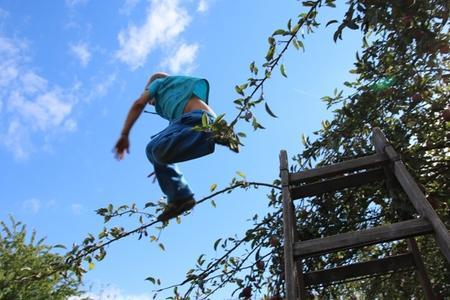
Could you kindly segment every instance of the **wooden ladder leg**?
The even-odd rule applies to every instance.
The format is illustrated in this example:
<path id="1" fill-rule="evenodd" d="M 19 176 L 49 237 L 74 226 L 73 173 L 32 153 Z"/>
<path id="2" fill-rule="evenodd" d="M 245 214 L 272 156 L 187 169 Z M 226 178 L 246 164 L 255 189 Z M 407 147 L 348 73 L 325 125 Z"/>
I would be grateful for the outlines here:
<path id="1" fill-rule="evenodd" d="M 418 278 L 424 292 L 425 298 L 428 300 L 436 299 L 434 294 L 424 265 L 415 239 L 411 238 L 407 240 L 408 249 L 413 256 L 416 272 Z M 396 179 L 389 169 L 388 167 L 383 167 L 385 173 L 386 179 L 386 185 L 393 202 L 400 203 L 394 190 L 394 183 Z M 383 153 L 388 143 L 384 136 L 383 137 L 380 131 L 375 131 L 378 136 L 378 142 L 376 142 L 376 138 L 374 136 L 374 142 L 377 153 Z M 398 210 L 396 212 L 400 219 L 402 219 L 404 215 L 402 211 Z"/>
<path id="2" fill-rule="evenodd" d="M 304 279 L 303 268 L 302 258 L 298 258 L 297 262 L 295 265 L 295 270 L 296 274 L 295 278 L 296 280 L 296 284 L 298 287 L 298 291 L 299 299 L 304 300 L 308 299 L 307 298 L 306 288 Z M 294 221 L 292 225 L 294 233 L 294 244 L 299 241 L 299 233 L 298 235 L 297 225 L 295 221 L 296 220 L 295 215 L 296 217 L 294 206 L 291 200 L 292 215 L 294 216 L 293 222 Z M 295 258 L 294 261 L 295 263 Z"/>
<path id="3" fill-rule="evenodd" d="M 450 233 L 435 211 L 429 203 L 413 178 L 408 171 L 406 167 L 393 147 L 390 145 L 385 137 L 377 127 L 373 131 L 372 140 L 378 152 L 385 152 L 391 160 L 393 164 L 392 169 L 393 174 L 408 197 L 410 201 L 420 215 L 428 220 L 433 228 L 434 229 L 436 241 L 441 251 L 449 264 L 450 262 Z"/>
<path id="4" fill-rule="evenodd" d="M 432 300 L 436 299 L 430 282 L 418 248 L 416 240 L 413 238 L 411 238 L 407 240 L 408 247 L 413 256 L 415 265 L 416 267 L 416 273 L 420 283 L 423 289 L 425 296 L 426 300 Z"/>
<path id="5" fill-rule="evenodd" d="M 284 242 L 284 261 L 285 283 L 285 289 L 286 299 L 298 300 L 298 270 L 295 264 L 293 248 L 295 240 L 294 230 L 295 220 L 294 206 L 293 205 L 290 193 L 289 184 L 289 177 L 287 155 L 286 151 L 282 150 L 280 153 L 280 174 L 282 185 L 283 211 L 283 220 Z"/>

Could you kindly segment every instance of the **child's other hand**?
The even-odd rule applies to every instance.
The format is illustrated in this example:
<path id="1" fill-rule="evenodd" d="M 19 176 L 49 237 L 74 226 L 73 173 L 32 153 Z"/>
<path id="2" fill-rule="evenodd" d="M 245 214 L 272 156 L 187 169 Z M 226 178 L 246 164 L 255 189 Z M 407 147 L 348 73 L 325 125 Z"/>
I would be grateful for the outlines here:
<path id="1" fill-rule="evenodd" d="M 114 148 L 115 158 L 119 160 L 122 160 L 125 156 L 125 152 L 128 153 L 129 153 L 129 141 L 128 136 L 124 135 L 122 135 L 117 142 Z"/>

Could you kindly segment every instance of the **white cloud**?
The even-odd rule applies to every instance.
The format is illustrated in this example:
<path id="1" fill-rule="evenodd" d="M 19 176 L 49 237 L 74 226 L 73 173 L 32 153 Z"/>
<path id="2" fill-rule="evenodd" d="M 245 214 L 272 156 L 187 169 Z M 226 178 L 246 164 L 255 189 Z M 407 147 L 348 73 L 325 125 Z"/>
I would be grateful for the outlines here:
<path id="1" fill-rule="evenodd" d="M 137 5 L 140 1 L 141 0 L 125 0 L 125 1 L 122 7 L 120 8 L 119 13 L 122 14 L 126 15 L 130 15 L 132 11 Z"/>
<path id="2" fill-rule="evenodd" d="M 72 212 L 72 214 L 76 215 L 80 215 L 82 211 L 83 207 L 83 205 L 78 203 L 74 203 L 72 204 L 71 204 L 70 208 Z"/>
<path id="3" fill-rule="evenodd" d="M 65 0 L 66 5 L 72 8 L 81 4 L 84 4 L 88 2 L 88 0 Z"/>
<path id="4" fill-rule="evenodd" d="M 70 49 L 72 53 L 80 62 L 83 67 L 87 66 L 90 61 L 91 57 L 91 52 L 90 52 L 87 44 L 85 43 L 80 42 L 80 43 L 74 45 L 70 45 Z"/>
<path id="5" fill-rule="evenodd" d="M 207 0 L 200 0 L 198 4 L 197 11 L 201 13 L 205 13 L 208 10 L 209 6 L 209 1 Z"/>
<path id="6" fill-rule="evenodd" d="M 0 19 L 4 19 L 8 18 L 10 14 L 9 13 L 7 10 L 0 8 Z"/>
<path id="7" fill-rule="evenodd" d="M 34 71 L 28 64 L 29 59 L 26 55 L 27 44 L 22 41 L 14 40 L 0 35 L 0 99 L 3 104 L 0 113 L 0 143 L 12 152 L 17 159 L 26 159 L 33 150 L 34 141 L 39 138 L 55 132 L 75 130 L 76 122 L 70 117 L 77 100 L 72 91 L 49 83 L 47 79 Z"/>
<path id="8" fill-rule="evenodd" d="M 127 295 L 123 293 L 124 292 L 119 289 L 115 287 L 109 286 L 102 289 L 97 293 L 91 293 L 93 292 L 86 293 L 80 296 L 73 296 L 68 298 L 68 300 L 80 300 L 84 299 L 95 300 L 113 300 L 111 299 L 118 300 L 151 300 L 154 298 L 148 294 L 131 294 Z"/>
<path id="9" fill-rule="evenodd" d="M 118 59 L 129 65 L 133 69 L 140 67 L 146 62 L 148 56 L 156 46 L 164 46 L 173 43 L 185 29 L 191 19 L 186 10 L 181 7 L 178 0 L 152 0 L 147 11 L 147 15 L 144 23 L 141 26 L 131 25 L 125 30 L 121 30 L 118 35 L 118 39 L 120 47 L 116 54 Z"/>
<path id="10" fill-rule="evenodd" d="M 40 201 L 38 199 L 32 198 L 24 201 L 23 200 L 22 207 L 23 209 L 32 213 L 33 214 L 37 214 L 40 210 L 42 205 Z"/>
<path id="11" fill-rule="evenodd" d="M 175 53 L 168 58 L 163 64 L 163 65 L 168 67 L 171 73 L 178 73 L 182 72 L 187 74 L 192 72 L 194 68 L 194 62 L 197 56 L 198 48 L 199 48 L 198 44 L 194 44 L 190 45 L 186 44 L 182 44 L 175 52 Z"/>
<path id="12" fill-rule="evenodd" d="M 116 83 L 118 75 L 114 72 L 106 76 L 101 76 L 99 75 L 92 79 L 89 88 L 83 88 L 90 92 L 83 96 L 83 100 L 90 103 L 94 99 L 103 97 L 107 95 L 112 86 Z M 82 85 L 80 82 L 76 89 L 80 89 Z M 117 88 L 117 85 L 114 86 Z"/>

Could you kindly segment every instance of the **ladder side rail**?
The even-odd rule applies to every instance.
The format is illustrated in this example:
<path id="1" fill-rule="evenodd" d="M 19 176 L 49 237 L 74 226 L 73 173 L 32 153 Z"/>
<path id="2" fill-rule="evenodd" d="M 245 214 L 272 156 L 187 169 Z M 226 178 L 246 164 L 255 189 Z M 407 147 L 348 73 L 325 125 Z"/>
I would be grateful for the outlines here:
<path id="1" fill-rule="evenodd" d="M 384 136 L 378 128 L 374 128 L 373 133 L 372 140 L 378 151 L 384 151 L 393 162 L 393 172 L 395 177 L 398 181 L 411 202 L 420 215 L 429 221 L 434 230 L 437 243 L 442 253 L 446 258 L 448 263 L 450 264 L 450 233 L 427 200 L 414 179 L 410 174 L 398 154 L 388 142 Z"/>
<path id="2" fill-rule="evenodd" d="M 408 238 L 407 241 L 408 248 L 413 258 L 414 263 L 417 277 L 422 287 L 426 300 L 432 300 L 436 299 L 435 295 L 432 288 L 429 278 L 427 274 L 426 269 L 420 254 L 415 238 Z M 392 173 L 387 166 L 383 166 L 384 171 L 386 178 L 386 186 L 393 202 L 399 202 L 397 195 L 394 190 L 394 187 L 396 180 Z M 384 154 L 384 152 L 380 145 L 376 149 L 377 154 Z M 398 210 L 397 214 L 401 220 L 405 217 L 403 213 Z M 384 143 L 381 138 L 380 140 Z"/>
<path id="3" fill-rule="evenodd" d="M 411 253 L 413 257 L 416 270 L 416 274 L 424 292 L 425 298 L 427 300 L 432 300 L 437 299 L 434 293 L 428 276 L 422 259 L 416 241 L 413 237 L 407 240 L 408 248 Z"/>
<path id="4" fill-rule="evenodd" d="M 305 288 L 303 282 L 302 274 L 298 274 L 295 265 L 293 250 L 294 240 L 294 229 L 293 227 L 295 215 L 293 215 L 293 204 L 291 198 L 289 186 L 289 177 L 287 155 L 287 151 L 283 150 L 280 153 L 280 174 L 282 185 L 283 211 L 283 220 L 284 242 L 285 287 L 286 297 L 288 299 L 298 299 L 298 287 L 301 294 L 305 294 Z M 300 296 L 302 300 L 307 298 Z"/>

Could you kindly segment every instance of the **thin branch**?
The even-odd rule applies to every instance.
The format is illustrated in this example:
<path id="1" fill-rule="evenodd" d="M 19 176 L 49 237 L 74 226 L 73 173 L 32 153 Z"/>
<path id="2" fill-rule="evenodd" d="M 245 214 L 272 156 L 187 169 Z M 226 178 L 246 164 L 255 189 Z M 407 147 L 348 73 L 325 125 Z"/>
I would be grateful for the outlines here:
<path id="1" fill-rule="evenodd" d="M 266 70 L 271 73 L 278 64 L 280 60 L 289 47 L 294 38 L 296 38 L 299 31 L 317 8 L 322 1 L 319 0 L 313 5 L 305 16 L 298 21 L 296 30 L 292 33 L 291 37 L 286 41 L 284 41 L 285 45 L 275 60 L 270 64 Z M 262 87 L 265 82 L 270 76 L 266 75 L 263 79 L 260 79 L 258 84 L 257 84 L 252 92 L 248 98 L 251 99 L 256 93 Z M 242 114 L 247 108 L 247 105 L 244 105 L 240 110 L 237 115 L 230 124 L 230 129 L 235 125 Z"/>

